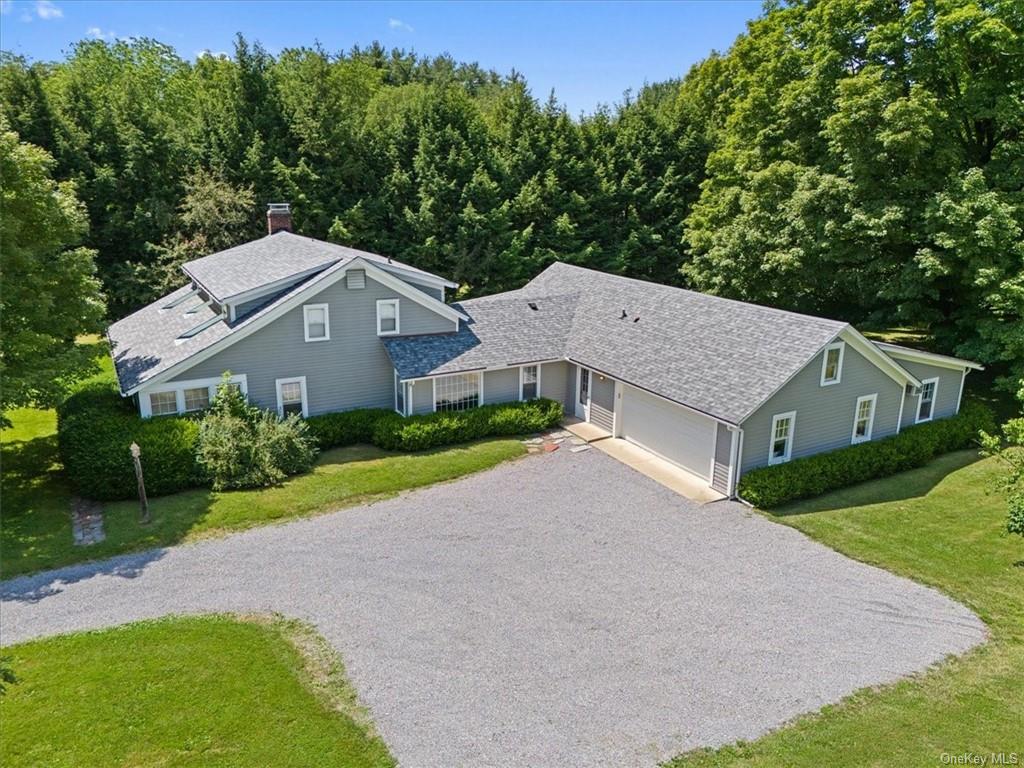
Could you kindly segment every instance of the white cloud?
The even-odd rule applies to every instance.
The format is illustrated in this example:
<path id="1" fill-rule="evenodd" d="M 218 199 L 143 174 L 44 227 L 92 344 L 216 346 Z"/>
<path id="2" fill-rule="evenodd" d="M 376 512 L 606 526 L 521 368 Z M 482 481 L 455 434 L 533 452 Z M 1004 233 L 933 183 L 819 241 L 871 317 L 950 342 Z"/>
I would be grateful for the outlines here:
<path id="1" fill-rule="evenodd" d="M 37 16 L 44 20 L 58 19 L 63 17 L 63 12 L 59 7 L 55 6 L 51 0 L 36 0 L 35 5 L 35 11 Z"/>
<path id="2" fill-rule="evenodd" d="M 101 40 L 112 41 L 117 38 L 116 34 L 113 30 L 105 31 L 101 28 L 97 26 L 91 26 L 87 28 L 86 33 L 91 37 Z"/>
<path id="3" fill-rule="evenodd" d="M 415 32 L 414 28 L 410 25 L 399 19 L 393 18 L 389 18 L 388 23 L 389 28 L 396 30 L 401 30 L 409 32 Z"/>
<path id="4" fill-rule="evenodd" d="M 202 49 L 204 50 L 195 51 L 194 55 L 197 60 L 204 57 L 219 58 L 229 58 L 229 54 L 225 51 L 212 51 L 208 49 Z"/>

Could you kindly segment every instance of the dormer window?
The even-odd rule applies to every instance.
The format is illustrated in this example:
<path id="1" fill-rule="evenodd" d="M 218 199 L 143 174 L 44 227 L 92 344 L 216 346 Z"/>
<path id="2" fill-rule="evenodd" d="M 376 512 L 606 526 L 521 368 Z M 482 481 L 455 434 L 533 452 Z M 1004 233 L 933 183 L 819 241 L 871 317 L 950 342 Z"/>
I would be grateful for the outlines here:
<path id="1" fill-rule="evenodd" d="M 400 331 L 399 306 L 399 299 L 384 299 L 377 301 L 377 332 L 378 336 L 397 335 Z"/>
<path id="2" fill-rule="evenodd" d="M 826 386 L 840 383 L 841 379 L 845 345 L 842 341 L 828 345 L 825 349 L 822 364 L 820 386 Z"/>
<path id="3" fill-rule="evenodd" d="M 306 342 L 322 341 L 329 340 L 329 313 L 327 304 L 312 304 L 303 306 L 304 320 L 304 333 Z"/>

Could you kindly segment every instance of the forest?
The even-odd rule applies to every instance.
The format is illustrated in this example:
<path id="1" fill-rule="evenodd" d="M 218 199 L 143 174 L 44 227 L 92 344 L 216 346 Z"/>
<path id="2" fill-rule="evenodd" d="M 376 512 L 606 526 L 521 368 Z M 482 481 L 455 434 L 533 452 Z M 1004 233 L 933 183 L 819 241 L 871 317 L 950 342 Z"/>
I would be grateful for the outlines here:
<path id="1" fill-rule="evenodd" d="M 0 127 L 3 131 L 5 335 L 21 321 L 24 345 L 5 362 L 47 350 L 16 305 L 60 278 L 64 295 L 75 292 L 65 324 L 51 333 L 58 345 L 75 323 L 94 326 L 122 316 L 181 284 L 180 263 L 264 234 L 264 204 L 290 201 L 297 232 L 388 255 L 457 280 L 463 297 L 516 288 L 556 260 L 856 323 L 863 328 L 905 326 L 926 330 L 936 349 L 980 361 L 1002 373 L 1001 383 L 1024 399 L 1024 5 L 1017 0 L 775 0 L 728 51 L 710 55 L 676 80 L 647 85 L 590 114 L 569 115 L 556 98 L 534 95 L 520 73 L 495 73 L 447 55 L 428 57 L 375 45 L 331 53 L 316 45 L 269 54 L 258 42 L 236 39 L 233 55 L 187 59 L 158 40 L 82 41 L 58 62 L 29 61 L 5 52 L 0 63 Z M 58 223 L 9 202 L 47 189 L 60 196 Z M 4 396 L 4 406 L 45 398 L 47 374 Z"/>

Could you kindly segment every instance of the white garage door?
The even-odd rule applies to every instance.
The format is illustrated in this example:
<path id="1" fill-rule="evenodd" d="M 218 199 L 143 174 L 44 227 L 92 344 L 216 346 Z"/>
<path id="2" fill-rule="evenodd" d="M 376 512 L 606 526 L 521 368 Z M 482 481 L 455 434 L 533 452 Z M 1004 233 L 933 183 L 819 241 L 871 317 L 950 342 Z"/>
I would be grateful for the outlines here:
<path id="1" fill-rule="evenodd" d="M 622 399 L 622 435 L 627 439 L 707 479 L 710 474 L 716 422 L 686 409 L 627 385 L 624 389 Z"/>

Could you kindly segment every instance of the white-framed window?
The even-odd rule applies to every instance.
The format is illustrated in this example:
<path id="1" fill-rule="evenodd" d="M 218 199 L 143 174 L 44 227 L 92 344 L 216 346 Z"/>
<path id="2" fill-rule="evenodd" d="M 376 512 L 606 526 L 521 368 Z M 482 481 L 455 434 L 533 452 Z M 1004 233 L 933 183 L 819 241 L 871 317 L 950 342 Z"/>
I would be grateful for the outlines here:
<path id="1" fill-rule="evenodd" d="M 851 441 L 853 444 L 870 441 L 872 437 L 873 423 L 877 398 L 877 393 L 868 395 L 857 398 L 855 408 L 853 429 Z"/>
<path id="2" fill-rule="evenodd" d="M 827 346 L 824 351 L 821 373 L 820 386 L 827 386 L 840 383 L 845 349 L 845 342 L 836 342 Z"/>
<path id="3" fill-rule="evenodd" d="M 380 336 L 399 334 L 400 330 L 399 303 L 399 299 L 382 299 L 376 301 L 377 313 L 377 334 Z"/>
<path id="4" fill-rule="evenodd" d="M 400 380 L 397 371 L 394 373 L 395 385 L 395 404 L 394 409 L 401 415 L 406 415 L 405 411 L 406 389 L 406 383 Z"/>
<path id="5" fill-rule="evenodd" d="M 537 398 L 540 394 L 540 365 L 527 365 L 520 367 L 520 400 L 528 400 Z"/>
<path id="6" fill-rule="evenodd" d="M 796 415 L 795 411 L 774 415 L 773 417 L 770 436 L 769 459 L 768 463 L 772 465 L 787 462 L 791 457 Z"/>
<path id="7" fill-rule="evenodd" d="M 175 389 L 168 391 L 154 392 L 149 394 L 150 410 L 151 415 L 161 415 L 178 414 L 177 393 Z"/>
<path id="8" fill-rule="evenodd" d="M 327 303 L 322 304 L 311 304 L 303 306 L 304 324 L 304 336 L 306 342 L 325 341 L 330 339 L 329 322 L 329 308 Z"/>
<path id="9" fill-rule="evenodd" d="M 939 377 L 922 380 L 922 384 L 918 399 L 918 406 L 915 419 L 915 423 L 920 423 L 929 421 L 933 418 L 935 401 L 936 400 Z"/>
<path id="10" fill-rule="evenodd" d="M 201 386 L 184 389 L 183 393 L 184 397 L 184 410 L 187 412 L 199 411 L 204 410 L 209 407 L 211 401 L 210 386 Z"/>
<path id="11" fill-rule="evenodd" d="M 482 373 L 465 373 L 438 377 L 434 379 L 434 403 L 435 411 L 461 411 L 476 407 L 481 404 Z"/>
<path id="12" fill-rule="evenodd" d="M 158 391 L 139 394 L 140 415 L 145 418 L 156 415 L 179 414 L 198 411 L 208 407 L 214 401 L 221 377 L 170 382 L 161 385 Z M 244 396 L 247 392 L 247 378 L 245 374 L 231 375 L 230 384 L 239 388 Z"/>
<path id="13" fill-rule="evenodd" d="M 304 417 L 308 417 L 308 402 L 306 386 L 306 376 L 281 379 L 276 379 L 277 407 L 278 413 L 282 418 L 292 413 L 298 414 Z"/>

